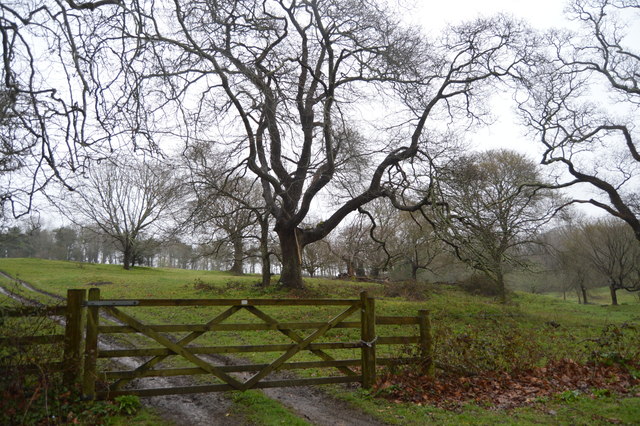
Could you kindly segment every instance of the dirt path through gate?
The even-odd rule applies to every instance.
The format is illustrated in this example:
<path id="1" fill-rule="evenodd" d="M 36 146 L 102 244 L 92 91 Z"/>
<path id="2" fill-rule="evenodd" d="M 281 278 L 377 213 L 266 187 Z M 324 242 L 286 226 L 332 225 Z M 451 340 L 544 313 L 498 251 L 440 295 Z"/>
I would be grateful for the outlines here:
<path id="1" fill-rule="evenodd" d="M 349 405 L 345 402 L 332 397 L 317 387 L 298 387 L 266 389 L 261 391 L 270 398 L 279 402 L 304 420 L 316 425 L 327 426 L 363 426 L 367 425 L 381 426 L 385 424 Z M 141 398 L 144 404 L 153 408 L 160 413 L 162 417 L 173 422 L 177 425 L 194 426 L 214 425 L 233 426 L 250 424 L 245 418 L 231 414 L 234 402 L 224 393 L 216 392 L 214 393 L 175 395 Z M 146 387 L 194 386 L 195 381 L 189 376 L 178 377 L 155 377 L 142 379 Z M 0 272 L 3 277 L 9 279 L 31 292 L 36 292 L 58 301 L 64 298 L 39 289 L 30 284 L 12 277 L 4 272 Z M 125 349 L 123 342 L 101 337 L 99 343 L 100 349 Z M 225 365 L 241 364 L 240 360 L 225 356 L 207 356 L 202 359 L 209 359 Z M 36 302 L 14 294 L 8 286 L 0 287 L 0 291 L 21 302 Z M 138 360 L 125 358 L 118 361 L 125 367 L 129 368 L 138 364 Z M 290 374 L 281 374 L 281 378 L 290 377 Z"/>

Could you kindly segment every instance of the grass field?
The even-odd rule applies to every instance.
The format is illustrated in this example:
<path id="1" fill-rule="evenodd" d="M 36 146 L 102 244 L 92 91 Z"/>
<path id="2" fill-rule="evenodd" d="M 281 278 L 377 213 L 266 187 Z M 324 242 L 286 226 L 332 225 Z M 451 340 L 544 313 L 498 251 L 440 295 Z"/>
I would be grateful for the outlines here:
<path id="1" fill-rule="evenodd" d="M 194 271 L 171 269 L 138 268 L 128 271 L 116 266 L 27 259 L 0 259 L 0 270 L 53 294 L 64 296 L 69 288 L 99 287 L 103 298 L 277 298 L 292 297 L 355 298 L 364 290 L 376 298 L 376 315 L 414 316 L 419 309 L 428 309 L 432 312 L 437 361 L 473 372 L 497 370 L 509 371 L 543 365 L 550 360 L 570 358 L 584 363 L 612 353 L 637 360 L 640 353 L 640 304 L 636 295 L 620 293 L 621 306 L 607 306 L 606 289 L 592 290 L 594 304 L 581 305 L 554 295 L 514 294 L 506 306 L 492 299 L 469 295 L 452 286 L 414 285 L 403 283 L 379 284 L 317 279 L 306 280 L 307 290 L 293 293 L 256 287 L 258 276 L 234 276 L 219 272 Z M 331 392 L 387 422 L 398 424 L 601 424 L 609 423 L 640 424 L 640 397 L 619 398 L 614 395 L 591 396 L 583 395 L 568 399 L 560 395 L 525 407 L 503 410 L 471 404 L 452 411 L 425 405 L 400 403 L 374 397 L 365 391 L 349 391 L 339 387 L 327 387 Z M 206 322 L 221 310 L 206 308 L 128 308 L 127 312 L 148 323 L 163 324 L 175 323 L 196 324 Z M 275 332 L 219 332 L 203 335 L 195 343 L 207 345 L 290 343 L 289 339 Z M 278 319 L 291 321 L 326 320 L 336 313 L 336 308 L 284 308 L 268 307 L 264 311 Z M 235 396 L 247 413 L 255 405 L 251 420 L 259 424 L 271 424 L 271 420 L 259 418 L 264 398 Z M 359 340 L 358 330 L 336 329 L 328 333 L 327 340 Z M 246 356 L 253 362 L 268 362 L 279 354 L 258 353 Z M 249 313 L 232 317 L 234 323 L 256 321 Z M 17 294 L 28 292 L 0 277 L 0 283 L 11 286 Z M 390 328 L 385 333 L 406 335 L 412 331 Z M 313 356 L 300 354 L 294 361 L 315 360 Z M 343 358 L 359 357 L 358 350 L 351 350 Z M 397 347 L 389 349 L 394 354 L 404 352 L 408 348 Z M 299 374 L 316 375 L 324 372 L 304 371 Z M 139 341 L 143 345 L 158 346 L 146 341 Z M 0 303 L 8 302 L 0 295 Z M 47 296 L 39 296 L 45 302 Z"/>

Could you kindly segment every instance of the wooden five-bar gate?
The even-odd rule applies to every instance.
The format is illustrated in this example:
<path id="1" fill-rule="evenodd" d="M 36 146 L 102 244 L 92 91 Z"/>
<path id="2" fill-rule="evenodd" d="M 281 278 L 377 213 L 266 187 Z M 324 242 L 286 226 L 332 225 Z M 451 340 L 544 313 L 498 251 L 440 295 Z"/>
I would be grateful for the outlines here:
<path id="1" fill-rule="evenodd" d="M 433 374 L 433 344 L 428 310 L 421 310 L 416 317 L 375 316 L 375 299 L 362 292 L 360 299 L 102 299 L 98 288 L 88 290 L 68 290 L 67 297 L 64 346 L 65 381 L 80 382 L 84 397 L 102 399 L 127 394 L 150 396 L 307 385 L 360 382 L 364 388 L 369 388 L 375 383 L 377 366 L 404 363 L 419 363 L 425 374 Z M 202 324 L 146 324 L 132 315 L 132 309 L 145 307 L 216 307 L 223 310 Z M 277 344 L 222 346 L 194 346 L 192 342 L 206 333 L 229 331 L 262 331 L 277 331 L 289 339 L 291 343 Z M 339 311 L 324 322 L 281 322 L 264 311 L 267 306 L 337 307 Z M 136 379 L 163 376 L 206 374 L 216 377 L 220 383 L 175 387 L 130 389 L 131 382 Z M 122 349 L 98 349 L 99 336 L 114 333 L 136 333 L 152 340 L 158 347 Z M 283 352 L 268 364 L 218 365 L 207 355 L 251 353 L 249 352 Z M 269 379 L 269 375 L 275 371 L 312 368 L 337 369 L 341 375 L 324 377 Z M 122 357 L 132 357 L 141 361 L 132 370 L 102 371 L 99 367 L 98 359 L 114 359 Z M 377 356 L 376 349 L 381 345 L 413 345 L 418 345 L 414 356 L 388 358 Z M 387 325 L 418 325 L 419 335 L 399 336 L 379 336 L 377 327 Z M 329 330 L 340 328 L 359 329 L 359 340 L 324 341 Z M 167 358 L 179 356 L 192 365 L 185 368 L 159 368 L 159 364 Z M 256 323 L 228 323 L 228 319 L 244 310 L 260 321 Z M 360 356 L 355 359 L 336 359 L 334 353 L 339 349 L 359 350 Z M 319 360 L 291 362 L 292 357 L 304 351 L 313 354 Z M 101 313 L 106 314 L 110 324 L 100 324 Z M 187 333 L 177 338 L 173 333 Z"/>

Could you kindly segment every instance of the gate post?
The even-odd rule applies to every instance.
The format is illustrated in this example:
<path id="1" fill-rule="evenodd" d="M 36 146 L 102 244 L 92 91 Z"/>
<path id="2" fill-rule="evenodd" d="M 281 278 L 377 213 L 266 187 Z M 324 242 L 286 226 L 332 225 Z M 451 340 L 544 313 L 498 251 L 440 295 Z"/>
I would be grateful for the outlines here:
<path id="1" fill-rule="evenodd" d="M 87 319 L 85 345 L 84 372 L 82 391 L 84 399 L 95 399 L 95 394 L 96 371 L 98 327 L 99 319 L 99 306 L 89 306 L 87 309 Z M 96 301 L 100 299 L 100 290 L 97 288 L 90 288 L 88 295 L 88 301 Z"/>
<path id="2" fill-rule="evenodd" d="M 422 367 L 422 372 L 428 377 L 434 377 L 435 371 L 435 364 L 433 346 L 433 340 L 431 323 L 430 318 L 430 310 L 419 310 L 418 315 L 419 320 L 420 342 L 420 347 L 421 357 L 423 358 Z"/>
<path id="3" fill-rule="evenodd" d="M 375 383 L 376 379 L 376 339 L 377 341 L 375 326 L 375 299 L 367 296 L 367 291 L 362 291 L 361 294 L 361 341 L 362 345 L 361 349 L 362 369 L 362 387 L 369 390 Z"/>
<path id="4" fill-rule="evenodd" d="M 82 289 L 70 289 L 67 291 L 65 325 L 65 330 L 64 353 L 63 357 L 65 368 L 63 378 L 63 382 L 65 386 L 70 387 L 79 381 L 81 376 L 81 356 L 82 336 L 83 304 L 86 298 L 86 290 Z"/>

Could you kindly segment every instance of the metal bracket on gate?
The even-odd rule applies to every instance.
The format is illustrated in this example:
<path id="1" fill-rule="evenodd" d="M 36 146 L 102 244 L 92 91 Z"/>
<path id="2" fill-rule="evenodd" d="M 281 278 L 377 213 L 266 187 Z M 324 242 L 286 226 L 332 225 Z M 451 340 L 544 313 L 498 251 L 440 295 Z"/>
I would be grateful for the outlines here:
<path id="1" fill-rule="evenodd" d="M 83 305 L 89 307 L 94 306 L 100 306 L 98 307 L 107 306 L 137 306 L 140 302 L 137 300 L 100 300 L 96 301 L 86 301 Z"/>

